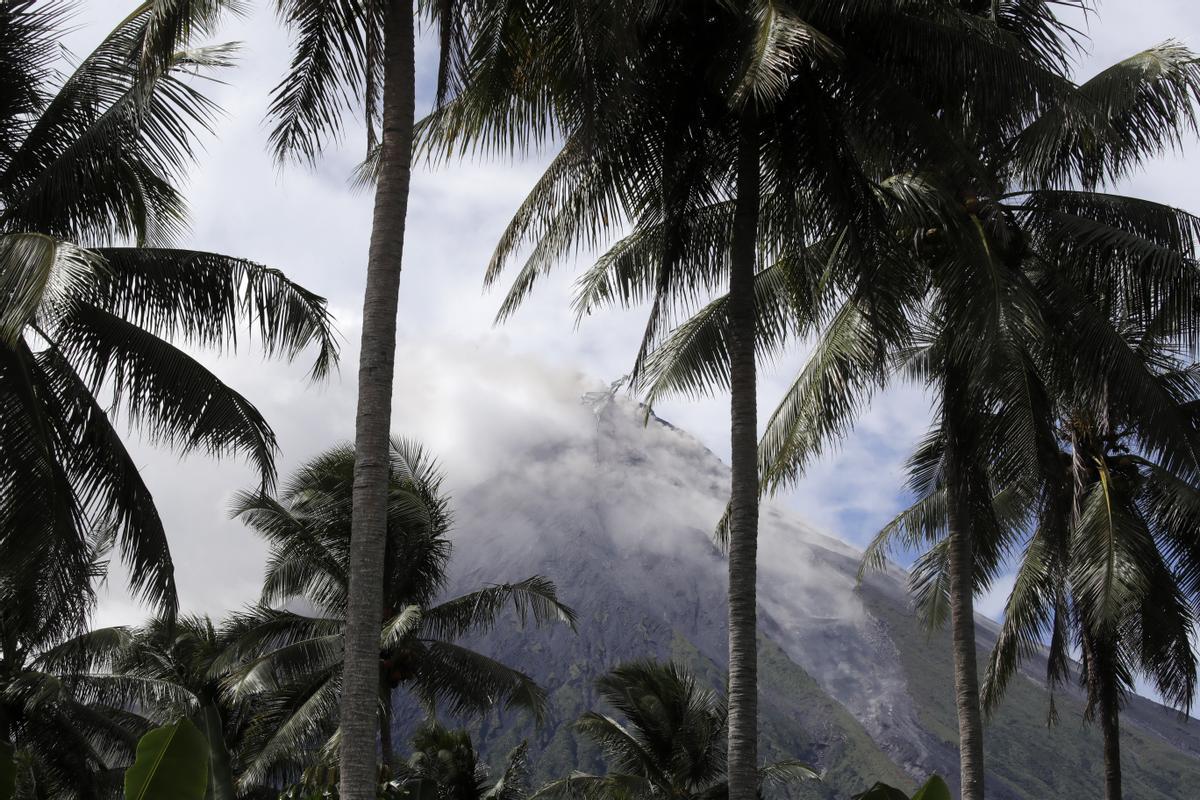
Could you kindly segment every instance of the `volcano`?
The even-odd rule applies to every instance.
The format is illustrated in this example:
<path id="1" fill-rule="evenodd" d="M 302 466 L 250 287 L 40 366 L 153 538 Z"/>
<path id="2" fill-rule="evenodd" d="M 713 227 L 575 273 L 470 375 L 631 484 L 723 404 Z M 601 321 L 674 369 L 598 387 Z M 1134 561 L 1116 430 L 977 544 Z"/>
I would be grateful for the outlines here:
<path id="1" fill-rule="evenodd" d="M 503 623 L 471 645 L 532 675 L 550 694 L 550 713 L 539 727 L 518 713 L 498 712 L 470 723 L 481 751 L 495 762 L 524 739 L 529 742 L 536 782 L 562 777 L 574 770 L 603 771 L 599 752 L 570 725 L 583 711 L 600 706 L 593 680 L 622 661 L 650 657 L 683 661 L 716 688 L 722 688 L 726 663 L 726 564 L 711 535 L 728 497 L 729 468 L 696 439 L 613 392 L 594 392 L 566 413 L 556 413 L 524 448 L 485 470 L 487 477 L 457 492 L 451 591 L 543 574 L 558 583 L 561 597 L 579 612 L 578 629 L 523 630 Z M 858 583 L 859 550 L 812 528 L 791 511 L 767 503 L 762 511 L 759 558 L 761 759 L 799 758 L 817 767 L 824 779 L 793 791 L 796 797 L 847 798 L 878 780 L 909 787 L 933 772 L 957 782 L 957 736 L 949 633 L 929 633 L 914 616 L 906 588 L 907 574 L 895 565 Z M 988 797 L 998 800 L 1100 797 L 1102 756 L 1099 728 L 1084 722 L 1082 693 L 1073 687 L 1057 691 L 1058 725 L 1047 727 L 1050 694 L 1039 679 L 1045 668 L 1034 659 L 1013 683 L 986 731 Z M 1133 697 L 1124 712 L 1122 749 L 1126 795 L 1139 800 L 1176 800 L 1194 796 L 1200 783 L 1200 732 L 1194 722 L 1145 698 Z M 996 623 L 978 619 L 981 664 L 994 640 Z M 415 709 L 396 709 L 397 742 L 417 723 Z"/>

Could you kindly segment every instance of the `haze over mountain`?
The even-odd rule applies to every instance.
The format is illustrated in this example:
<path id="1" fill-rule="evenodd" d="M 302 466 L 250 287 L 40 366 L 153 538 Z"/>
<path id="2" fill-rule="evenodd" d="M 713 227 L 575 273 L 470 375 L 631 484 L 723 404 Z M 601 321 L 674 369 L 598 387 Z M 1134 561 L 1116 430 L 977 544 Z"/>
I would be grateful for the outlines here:
<path id="1" fill-rule="evenodd" d="M 555 579 L 565 600 L 581 612 L 577 635 L 563 629 L 517 633 L 504 624 L 477 645 L 529 673 L 551 692 L 552 712 L 543 728 L 498 712 L 478 727 L 481 745 L 493 760 L 528 736 L 539 778 L 561 777 L 573 769 L 602 769 L 597 752 L 575 736 L 568 723 L 597 702 L 593 679 L 621 661 L 649 656 L 684 660 L 718 687 L 725 665 L 725 563 L 710 534 L 724 507 L 728 480 L 727 467 L 696 440 L 619 395 L 593 391 L 572 405 L 547 410 L 503 455 L 492 446 L 476 463 L 478 481 L 455 494 L 456 526 L 452 589 L 543 574 Z M 790 511 L 767 505 L 760 538 L 762 758 L 802 757 L 825 771 L 824 783 L 804 788 L 800 796 L 846 797 L 878 778 L 898 783 L 933 772 L 958 775 L 950 648 L 945 636 L 926 634 L 910 612 L 903 571 L 893 568 L 857 586 L 858 551 L 811 528 Z M 1096 796 L 1101 772 L 1099 731 L 1083 724 L 1080 693 L 1072 688 L 1057 698 L 1061 722 L 1047 730 L 1048 695 L 1035 680 L 1040 666 L 1033 664 L 1026 679 L 1016 681 L 988 732 L 990 797 L 1001 799 Z M 1135 698 L 1125 715 L 1124 749 L 1129 796 L 1141 800 L 1178 800 L 1200 782 L 1200 729 L 1148 700 Z M 416 722 L 413 709 L 400 709 L 398 736 Z M 989 646 L 994 624 L 981 618 L 981 647 Z"/>

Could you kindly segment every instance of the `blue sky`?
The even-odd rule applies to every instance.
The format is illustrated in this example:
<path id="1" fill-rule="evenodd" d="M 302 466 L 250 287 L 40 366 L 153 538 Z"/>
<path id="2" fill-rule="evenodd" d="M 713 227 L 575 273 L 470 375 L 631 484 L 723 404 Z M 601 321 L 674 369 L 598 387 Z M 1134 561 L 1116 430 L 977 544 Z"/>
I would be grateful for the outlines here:
<path id="1" fill-rule="evenodd" d="M 465 483 L 471 472 L 474 442 L 463 441 L 455 415 L 488 413 L 489 401 L 526 397 L 530 415 L 537 414 L 538 391 L 521 383 L 578 373 L 602 386 L 628 371 L 641 330 L 641 313 L 597 314 L 576 329 L 569 305 L 573 264 L 565 264 L 506 326 L 491 326 L 500 295 L 481 291 L 483 269 L 501 229 L 538 174 L 548 155 L 540 153 L 515 161 L 460 164 L 419 170 L 414 179 L 400 313 L 396 429 L 426 439 Z M 211 93 L 226 111 L 191 178 L 192 228 L 185 245 L 250 258 L 282 269 L 308 287 L 328 297 L 346 341 L 340 376 L 323 387 L 303 384 L 304 365 L 264 364 L 249 347 L 238 354 L 205 355 L 219 374 L 257 403 L 277 428 L 282 446 L 281 473 L 336 440 L 352 435 L 355 348 L 370 215 L 370 197 L 351 190 L 346 179 L 361 156 L 365 135 L 356 123 L 315 168 L 274 164 L 267 153 L 265 115 L 270 90 L 286 67 L 288 41 L 270 13 L 274 4 L 261 2 L 246 19 L 232 20 L 221 40 L 243 41 L 241 61 Z M 178 457 L 140 445 L 136 451 L 170 527 L 185 607 L 215 612 L 238 606 L 257 590 L 262 551 L 225 513 L 231 493 L 253 482 L 244 464 Z M 903 460 L 928 423 L 928 402 L 918 387 L 898 387 L 879 397 L 841 448 L 818 464 L 798 487 L 778 498 L 820 529 L 860 545 L 902 506 Z M 1188 0 L 1107 0 L 1097 13 L 1076 20 L 1092 41 L 1080 64 L 1080 78 L 1154 43 L 1173 37 L 1200 50 L 1200 8 Z M 1151 165 L 1121 190 L 1200 211 L 1200 160 L 1176 154 Z M 727 397 L 698 401 L 673 401 L 659 406 L 658 414 L 697 436 L 720 457 L 727 455 Z M 66 46 L 81 55 L 128 9 L 125 0 L 92 0 L 81 8 Z M 762 379 L 760 417 L 765 420 L 805 354 L 801 346 L 770 369 Z M 143 615 L 124 596 L 117 580 L 102 609 L 98 622 L 134 621 Z M 423 105 L 429 105 L 432 49 L 423 41 L 418 56 Z M 1009 587 L 1004 580 L 982 602 L 982 610 L 995 616 Z M 511 364 L 503 381 L 485 379 L 480 362 Z"/>

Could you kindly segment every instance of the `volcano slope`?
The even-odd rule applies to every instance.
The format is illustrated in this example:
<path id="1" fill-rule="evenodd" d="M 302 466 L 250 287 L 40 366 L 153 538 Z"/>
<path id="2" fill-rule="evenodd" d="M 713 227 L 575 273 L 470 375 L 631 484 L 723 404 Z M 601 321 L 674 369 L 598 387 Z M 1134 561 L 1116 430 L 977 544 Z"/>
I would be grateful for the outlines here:
<path id="1" fill-rule="evenodd" d="M 725 563 L 711 536 L 728 494 L 728 468 L 698 441 L 626 400 L 598 391 L 568 410 L 559 409 L 472 487 L 456 491 L 452 591 L 542 574 L 555 580 L 564 599 L 579 612 L 578 629 L 521 630 L 505 623 L 469 644 L 530 674 L 550 693 L 550 711 L 541 727 L 515 712 L 498 712 L 470 723 L 481 751 L 494 763 L 524 739 L 530 744 L 535 784 L 580 770 L 603 771 L 598 749 L 574 733 L 571 723 L 585 710 L 601 707 L 594 679 L 620 662 L 638 658 L 673 658 L 688 664 L 715 688 L 722 688 L 726 657 Z M 856 583 L 860 552 L 807 526 L 794 512 L 766 505 L 759 540 L 761 758 L 801 758 L 821 770 L 824 779 L 790 792 L 795 797 L 846 798 L 879 779 L 904 787 L 935 771 L 955 783 L 958 768 L 949 635 L 927 632 L 911 612 L 903 571 L 894 567 Z M 1048 729 L 1049 694 L 1037 679 L 1041 665 L 1031 662 L 987 727 L 988 797 L 999 800 L 1100 797 L 1102 772 L 1100 730 L 1083 722 L 1082 694 L 1072 687 L 1055 696 L 1060 722 Z M 1127 797 L 1139 800 L 1179 800 L 1200 795 L 1200 735 L 1196 723 L 1143 698 L 1133 698 L 1123 717 L 1123 763 Z M 396 741 L 404 741 L 420 715 L 404 703 L 395 715 Z M 995 623 L 979 618 L 981 662 L 994 637 Z"/>

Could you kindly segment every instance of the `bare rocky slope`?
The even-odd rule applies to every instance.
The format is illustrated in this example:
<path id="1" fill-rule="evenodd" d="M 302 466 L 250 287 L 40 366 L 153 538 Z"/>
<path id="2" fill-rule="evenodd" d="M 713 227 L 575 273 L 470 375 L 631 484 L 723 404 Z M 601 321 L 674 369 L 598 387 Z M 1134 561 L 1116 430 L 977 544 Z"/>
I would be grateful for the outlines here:
<path id="1" fill-rule="evenodd" d="M 481 748 L 495 761 L 524 738 L 530 742 L 538 780 L 602 767 L 595 749 L 575 735 L 570 724 L 579 713 L 598 704 L 592 681 L 603 671 L 625 660 L 645 657 L 680 658 L 720 687 L 725 663 L 725 564 L 710 535 L 727 496 L 728 468 L 699 442 L 627 401 L 597 392 L 576 408 L 549 418 L 525 452 L 513 453 L 487 479 L 457 495 L 453 590 L 543 574 L 556 581 L 564 598 L 580 612 L 578 630 L 523 631 L 504 624 L 474 645 L 528 672 L 551 693 L 551 713 L 541 728 L 518 716 L 499 713 L 475 725 Z M 856 585 L 857 550 L 810 528 L 789 511 L 767 506 L 762 517 L 760 553 L 762 758 L 802 757 L 822 770 L 824 779 L 797 792 L 801 797 L 846 798 L 878 779 L 904 785 L 933 772 L 956 778 L 955 728 L 949 642 L 944 634 L 926 634 L 910 611 L 902 570 L 892 569 Z M 987 731 L 990 799 L 1099 797 L 1101 745 L 1096 727 L 1084 724 L 1078 691 L 1056 697 L 1061 722 L 1047 729 L 1048 695 L 1036 679 L 1038 664 L 1016 682 Z M 1140 697 L 1125 712 L 1124 743 L 1127 796 L 1133 800 L 1179 800 L 1194 796 L 1200 783 L 1200 727 Z M 398 709 L 396 734 L 402 738 L 415 722 L 413 710 Z M 981 650 L 990 646 L 995 626 L 981 618 Z"/>

